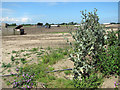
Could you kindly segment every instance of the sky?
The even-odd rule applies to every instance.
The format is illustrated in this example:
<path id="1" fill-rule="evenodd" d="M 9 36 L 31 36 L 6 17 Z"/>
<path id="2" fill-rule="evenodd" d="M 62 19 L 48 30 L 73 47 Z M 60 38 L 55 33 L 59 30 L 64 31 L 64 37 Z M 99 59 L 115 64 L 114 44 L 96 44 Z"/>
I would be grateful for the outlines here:
<path id="1" fill-rule="evenodd" d="M 65 22 L 66 23 L 71 22 L 75 22 L 80 23 L 81 21 L 81 15 L 80 11 L 85 10 L 85 9 L 89 12 L 90 10 L 90 12 L 94 10 L 94 8 L 97 8 L 98 12 L 97 13 L 100 19 L 99 22 L 102 23 L 118 22 L 118 2 L 2 2 L 2 8 L 0 8 L 1 11 L 2 9 L 2 22 L 9 23 L 26 24 L 35 24 L 39 22 L 44 23 L 54 23 L 56 24 Z"/>

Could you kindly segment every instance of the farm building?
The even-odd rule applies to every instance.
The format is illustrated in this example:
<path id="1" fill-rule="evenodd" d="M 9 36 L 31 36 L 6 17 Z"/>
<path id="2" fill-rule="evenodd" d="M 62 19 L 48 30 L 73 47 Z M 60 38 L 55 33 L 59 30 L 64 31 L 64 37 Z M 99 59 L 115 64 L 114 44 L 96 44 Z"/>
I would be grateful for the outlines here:
<path id="1" fill-rule="evenodd" d="M 76 27 L 81 26 L 79 25 L 73 25 Z"/>
<path id="2" fill-rule="evenodd" d="M 109 25 L 111 23 L 102 23 L 105 25 Z"/>
<path id="3" fill-rule="evenodd" d="M 24 30 L 19 28 L 17 28 L 18 26 L 16 28 L 8 27 L 7 28 L 7 23 L 3 23 L 1 24 L 2 30 L 2 34 L 3 36 L 12 35 L 19 35 L 23 34 Z"/>
<path id="4" fill-rule="evenodd" d="M 51 25 L 51 27 L 59 27 L 59 25 Z"/>

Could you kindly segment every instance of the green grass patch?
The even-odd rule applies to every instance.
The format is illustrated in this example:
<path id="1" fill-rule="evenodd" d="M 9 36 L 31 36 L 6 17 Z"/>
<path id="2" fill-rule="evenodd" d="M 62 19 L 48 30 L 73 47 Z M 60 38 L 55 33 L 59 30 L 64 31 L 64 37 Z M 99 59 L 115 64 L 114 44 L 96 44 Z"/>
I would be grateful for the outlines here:
<path id="1" fill-rule="evenodd" d="M 65 75 L 70 75 L 72 73 L 71 70 L 68 70 L 64 71 Z M 63 69 L 68 69 L 68 67 L 63 67 Z"/>
<path id="2" fill-rule="evenodd" d="M 50 47 L 49 47 L 45 49 L 44 50 L 39 48 L 33 48 L 29 50 L 28 50 L 13 51 L 12 53 L 13 55 L 11 55 L 11 62 L 13 62 L 13 64 L 7 64 L 3 63 L 2 67 L 10 68 L 11 66 L 11 65 L 16 64 L 16 66 L 17 66 L 22 63 L 23 64 L 22 69 L 19 69 L 20 72 L 22 72 L 30 74 L 35 74 L 35 81 L 45 83 L 45 86 L 48 87 L 52 87 L 56 88 L 55 87 L 59 88 L 61 87 L 66 88 L 70 88 L 74 87 L 71 80 L 59 79 L 53 75 L 55 74 L 53 73 L 47 73 L 47 71 L 52 71 L 55 69 L 52 67 L 47 67 L 50 65 L 54 64 L 58 61 L 66 57 L 69 53 L 68 48 L 64 49 L 60 48 L 54 49 Z M 43 61 L 39 61 L 36 65 L 36 63 L 31 63 L 33 64 L 28 63 L 27 59 L 31 54 L 33 55 L 40 56 L 42 60 Z M 21 77 L 17 77 L 16 80 L 21 80 Z M 10 71 L 12 70 L 8 69 L 8 72 L 12 72 Z M 13 53 L 16 53 L 16 56 L 12 56 L 15 54 Z M 24 52 L 25 53 L 22 54 L 22 52 Z M 59 85 L 60 83 L 60 87 Z M 17 53 L 18 52 L 20 53 Z M 30 52 L 28 53 L 27 53 L 28 52 Z"/>
<path id="3" fill-rule="evenodd" d="M 43 63 L 51 65 L 54 64 L 59 60 L 64 58 L 66 54 L 67 55 L 68 54 L 68 50 L 67 49 L 65 50 L 60 48 L 56 50 L 54 50 L 50 53 L 48 53 L 45 55 L 41 57 L 43 62 Z"/>
<path id="4" fill-rule="evenodd" d="M 51 81 L 56 79 L 54 76 L 47 73 L 45 72 L 48 71 L 55 69 L 51 67 L 49 69 L 48 65 L 45 64 L 41 62 L 42 63 L 29 65 L 26 64 L 24 68 L 24 72 L 28 72 L 32 74 L 35 74 L 35 79 L 40 82 L 47 83 Z"/>
<path id="5" fill-rule="evenodd" d="M 12 53 L 16 53 L 18 52 L 13 50 Z"/>
<path id="6" fill-rule="evenodd" d="M 77 80 L 76 78 L 75 83 L 75 87 L 78 88 L 99 88 L 100 84 L 101 86 L 103 82 L 103 76 L 98 74 L 99 73 L 91 73 L 90 76 L 85 78 L 83 76 L 82 80 Z"/>
<path id="7" fill-rule="evenodd" d="M 25 52 L 27 50 L 22 50 L 19 52 Z"/>
<path id="8" fill-rule="evenodd" d="M 48 83 L 47 86 L 47 88 L 74 88 L 74 84 L 72 80 L 68 80 L 60 78 L 59 78 L 55 80 L 53 80 L 53 81 Z"/>
<path id="9" fill-rule="evenodd" d="M 70 75 L 71 73 L 71 71 L 69 70 L 67 70 L 63 72 L 67 75 Z"/>

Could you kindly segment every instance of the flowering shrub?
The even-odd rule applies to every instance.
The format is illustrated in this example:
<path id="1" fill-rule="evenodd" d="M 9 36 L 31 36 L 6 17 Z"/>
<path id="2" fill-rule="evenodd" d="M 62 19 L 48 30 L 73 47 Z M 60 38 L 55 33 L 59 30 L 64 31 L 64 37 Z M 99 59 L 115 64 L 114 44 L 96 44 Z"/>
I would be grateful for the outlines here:
<path id="1" fill-rule="evenodd" d="M 114 83 L 114 88 L 118 89 L 119 83 L 115 82 Z"/>
<path id="2" fill-rule="evenodd" d="M 19 78 L 10 83 L 13 85 L 13 88 L 33 88 L 36 84 L 34 80 L 35 75 L 33 74 L 22 72 L 21 74 L 21 72 L 17 67 L 16 70 L 18 73 L 17 78 Z"/>

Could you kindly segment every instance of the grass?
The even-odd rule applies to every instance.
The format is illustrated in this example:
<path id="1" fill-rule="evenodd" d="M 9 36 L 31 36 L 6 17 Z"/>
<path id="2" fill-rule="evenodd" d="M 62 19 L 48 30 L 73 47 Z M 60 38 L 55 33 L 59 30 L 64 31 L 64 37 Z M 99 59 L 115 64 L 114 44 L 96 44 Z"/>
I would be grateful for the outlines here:
<path id="1" fill-rule="evenodd" d="M 70 53 L 73 51 L 69 48 L 58 48 L 54 49 L 50 47 L 49 47 L 45 49 L 41 48 L 33 48 L 28 50 L 12 51 L 12 55 L 13 53 L 14 55 L 16 52 L 18 56 L 17 58 L 13 56 L 11 56 L 11 61 L 14 61 L 15 59 L 15 63 L 23 63 L 23 72 L 34 74 L 33 73 L 35 74 L 35 79 L 37 82 L 44 83 L 45 85 L 45 87 L 50 88 L 74 88 L 74 84 L 73 80 L 66 79 L 62 78 L 59 78 L 55 77 L 54 73 L 47 73 L 47 71 L 53 71 L 54 69 L 53 67 L 49 67 L 54 64 L 60 60 L 65 58 L 68 57 L 69 53 Z M 31 63 L 29 64 L 27 60 L 28 56 L 32 56 L 30 55 L 36 55 L 37 57 L 39 56 L 38 60 L 40 61 L 37 63 Z M 3 64 L 3 68 L 4 67 L 10 68 L 11 67 L 11 64 Z M 62 71 L 66 74 L 64 75 L 69 75 L 73 73 L 70 71 Z M 69 67 L 63 67 L 63 69 L 67 69 Z M 84 81 L 80 83 L 82 87 L 82 83 L 84 83 Z M 9 68 L 8 72 L 12 72 L 11 71 Z M 19 79 L 21 78 L 17 78 L 15 79 Z M 23 55 L 24 57 L 20 56 Z M 18 52 L 19 52 L 18 54 L 17 52 Z M 96 83 L 95 85 L 97 85 Z M 28 53 L 29 52 L 31 53 Z"/>
<path id="2" fill-rule="evenodd" d="M 12 53 L 16 53 L 18 52 L 13 50 Z"/>
<path id="3" fill-rule="evenodd" d="M 45 85 L 45 87 L 50 88 L 74 88 L 74 84 L 73 80 L 66 79 L 62 78 L 59 78 L 55 77 L 54 73 L 47 73 L 47 71 L 53 71 L 54 69 L 53 67 L 49 67 L 54 64 L 60 60 L 65 58 L 68 57 L 69 53 L 73 52 L 70 50 L 72 49 L 66 48 L 67 49 L 63 48 L 58 48 L 54 49 L 50 47 L 49 47 L 45 49 L 41 48 L 33 48 L 28 50 L 12 51 L 12 55 L 13 53 L 14 55 L 16 52 L 18 56 L 17 58 L 13 56 L 11 56 L 11 60 L 12 62 L 15 61 L 15 63 L 21 63 L 23 64 L 22 68 L 23 66 L 23 72 L 34 74 L 33 73 L 35 74 L 35 79 L 37 82 L 44 83 Z M 40 56 L 38 60 L 40 61 L 37 63 L 31 63 L 29 64 L 27 60 L 28 56 L 32 56 L 30 55 L 36 55 L 37 57 Z M 72 72 L 68 70 L 69 71 L 62 71 L 66 74 L 64 75 L 68 75 L 72 74 Z M 11 67 L 11 64 L 3 64 L 3 67 L 9 67 L 7 68 Z M 69 67 L 63 67 L 63 69 L 67 69 Z M 11 72 L 10 68 L 8 71 L 9 72 Z M 17 78 L 15 79 L 19 79 L 21 78 Z M 23 56 L 23 57 L 21 56 L 22 54 Z M 82 85 L 81 82 L 80 84 Z M 19 52 L 18 54 L 17 52 L 18 52 Z M 29 52 L 31 53 L 28 53 Z"/>
<path id="4" fill-rule="evenodd" d="M 71 71 L 69 70 L 63 72 L 67 75 L 70 75 L 71 73 Z"/>
<path id="5" fill-rule="evenodd" d="M 72 80 L 68 80 L 61 78 L 56 78 L 54 75 L 54 73 L 46 73 L 46 71 L 51 71 L 55 69 L 51 67 L 48 67 L 48 65 L 41 62 L 42 63 L 37 64 L 27 65 L 25 65 L 24 70 L 26 72 L 35 73 L 36 77 L 35 75 L 37 81 L 45 84 L 45 87 L 50 88 L 74 88 L 74 84 Z"/>
<path id="6" fill-rule="evenodd" d="M 34 64 L 28 65 L 26 64 L 24 68 L 24 72 L 34 73 L 35 75 L 36 80 L 39 82 L 45 83 L 52 82 L 50 81 L 57 79 L 51 74 L 46 73 L 46 71 L 49 71 L 55 69 L 51 67 L 47 67 L 49 66 L 41 62 L 38 64 Z"/>
<path id="7" fill-rule="evenodd" d="M 48 53 L 40 58 L 42 59 L 42 60 L 44 64 L 49 64 L 50 65 L 54 64 L 61 59 L 63 59 L 65 56 L 66 55 L 68 54 L 67 48 L 66 50 L 64 50 L 60 48 L 58 50 L 54 50 L 50 53 Z"/>
<path id="8" fill-rule="evenodd" d="M 54 49 L 50 47 L 49 47 L 45 49 L 41 48 L 34 48 L 27 50 L 20 50 L 19 53 L 17 53 L 19 51 L 12 51 L 12 54 L 15 54 L 16 52 L 19 58 L 17 58 L 13 56 L 11 56 L 11 61 L 14 61 L 15 59 L 15 62 L 19 62 L 18 61 L 24 64 L 23 67 L 23 72 L 24 72 L 28 73 L 27 72 L 32 74 L 33 72 L 35 75 L 35 77 L 36 81 L 40 82 L 45 83 L 46 87 L 54 87 L 55 84 L 55 87 L 60 88 L 62 86 L 64 88 L 66 88 L 70 86 L 71 87 L 73 87 L 73 85 L 71 85 L 71 80 L 59 79 L 54 76 L 54 73 L 47 73 L 47 71 L 53 71 L 54 69 L 54 68 L 49 66 L 49 65 L 53 65 L 54 64 L 58 61 L 66 57 L 66 55 L 67 57 L 69 53 L 68 48 L 64 49 L 60 48 Z M 39 56 L 40 56 L 40 59 L 38 63 L 36 64 L 37 63 L 28 64 L 26 59 L 28 58 L 26 57 L 31 55 L 32 54 Z M 7 65 L 8 68 L 10 66 L 8 65 Z M 22 55 L 24 56 L 22 57 L 21 55 Z M 7 71 L 10 72 L 10 70 Z M 4 65 L 5 66 L 6 68 L 6 65 Z M 23 53 L 24 51 L 25 53 Z M 24 54 L 20 54 L 22 53 Z M 18 77 L 17 79 L 19 79 Z M 59 85 L 60 83 L 60 87 Z M 25 52 L 26 51 L 28 52 Z M 29 52 L 31 53 L 28 53 Z"/>
<path id="9" fill-rule="evenodd" d="M 71 70 L 68 70 L 64 71 L 65 75 L 70 75 L 72 73 Z M 63 67 L 63 69 L 68 69 L 68 67 Z"/>
<path id="10" fill-rule="evenodd" d="M 74 85 L 73 81 L 72 80 L 68 80 L 61 78 L 57 78 L 59 79 L 53 80 L 53 81 L 48 83 L 47 86 L 47 88 L 75 88 Z"/>

